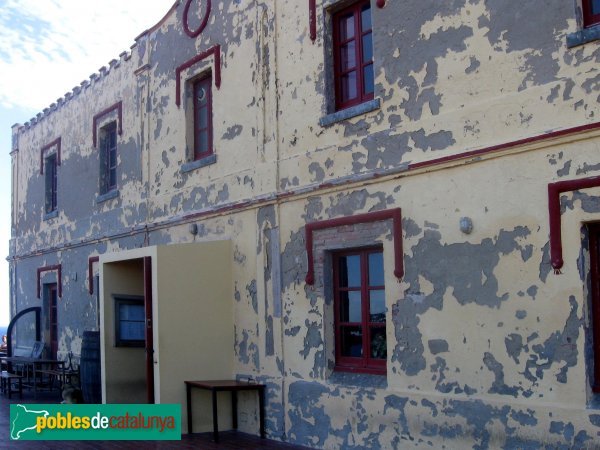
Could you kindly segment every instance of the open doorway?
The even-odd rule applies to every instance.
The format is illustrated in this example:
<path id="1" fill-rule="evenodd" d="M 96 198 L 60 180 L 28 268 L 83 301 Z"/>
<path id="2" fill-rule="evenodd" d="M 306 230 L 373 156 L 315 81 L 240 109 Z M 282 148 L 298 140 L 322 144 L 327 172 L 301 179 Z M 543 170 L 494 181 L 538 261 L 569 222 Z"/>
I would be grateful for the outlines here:
<path id="1" fill-rule="evenodd" d="M 152 308 L 152 260 L 150 256 L 105 263 L 103 267 L 103 276 L 102 285 L 103 289 L 104 349 L 104 360 L 103 373 L 106 380 L 111 380 L 106 386 L 104 395 L 106 403 L 154 403 L 154 354 Z"/>

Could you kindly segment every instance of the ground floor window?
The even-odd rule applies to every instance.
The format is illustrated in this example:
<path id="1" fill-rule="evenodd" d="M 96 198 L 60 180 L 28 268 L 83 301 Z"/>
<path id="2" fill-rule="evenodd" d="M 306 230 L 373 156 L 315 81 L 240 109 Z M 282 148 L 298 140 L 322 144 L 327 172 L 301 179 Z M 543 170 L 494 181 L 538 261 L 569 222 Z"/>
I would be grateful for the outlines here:
<path id="1" fill-rule="evenodd" d="M 115 300 L 115 342 L 118 347 L 124 346 L 129 347 L 143 347 L 145 342 L 145 314 L 143 297 L 124 297 L 126 298 L 117 297 Z"/>
<path id="2" fill-rule="evenodd" d="M 381 247 L 346 250 L 333 253 L 333 275 L 335 322 L 336 370 L 371 373 L 385 373 L 387 356 L 385 288 L 383 265 L 383 251 Z"/>
<path id="3" fill-rule="evenodd" d="M 592 380 L 591 381 L 592 390 L 596 393 L 600 393 L 600 223 L 588 224 L 589 236 L 590 264 L 591 280 L 591 307 L 590 322 L 592 330 L 592 344 L 593 358 L 590 359 L 593 366 L 591 373 Z"/>

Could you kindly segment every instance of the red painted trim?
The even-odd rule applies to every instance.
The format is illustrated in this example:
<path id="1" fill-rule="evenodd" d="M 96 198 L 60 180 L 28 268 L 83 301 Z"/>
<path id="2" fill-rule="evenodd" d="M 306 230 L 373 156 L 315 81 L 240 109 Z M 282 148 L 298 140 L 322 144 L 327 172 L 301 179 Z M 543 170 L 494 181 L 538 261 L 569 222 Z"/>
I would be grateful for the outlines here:
<path id="1" fill-rule="evenodd" d="M 62 268 L 60 263 L 56 265 L 44 266 L 37 269 L 37 299 L 41 298 L 41 274 L 48 271 L 52 271 L 57 270 L 57 274 L 58 294 L 59 298 L 62 298 Z"/>
<path id="2" fill-rule="evenodd" d="M 314 285 L 314 267 L 313 244 L 313 232 L 317 230 L 355 224 L 387 220 L 391 219 L 393 223 L 394 249 L 394 257 L 395 261 L 394 274 L 400 280 L 404 274 L 402 236 L 401 213 L 401 208 L 394 208 L 394 209 L 379 211 L 352 216 L 326 220 L 306 224 L 305 229 L 305 241 L 308 260 L 308 268 L 305 280 L 307 284 Z"/>
<path id="3" fill-rule="evenodd" d="M 381 9 L 382 8 L 385 6 L 386 2 L 385 0 L 377 0 L 376 2 L 376 6 Z"/>
<path id="4" fill-rule="evenodd" d="M 371 334 L 374 329 L 385 329 L 385 322 L 374 323 L 370 321 L 370 290 L 384 290 L 386 285 L 370 285 L 368 276 L 369 272 L 368 259 L 369 255 L 375 253 L 383 253 L 382 246 L 343 250 L 333 254 L 333 277 L 335 322 L 335 356 L 336 362 L 335 371 L 382 374 L 386 371 L 386 359 L 378 359 L 372 357 L 370 348 Z M 360 256 L 360 273 L 361 281 L 360 286 L 352 287 L 348 286 L 344 287 L 339 285 L 339 261 L 341 257 L 351 255 Z M 361 299 L 361 322 L 341 321 L 341 305 L 340 292 L 359 292 Z M 362 330 L 362 356 L 343 356 L 342 351 L 343 344 L 342 340 L 343 328 L 350 326 L 360 326 Z"/>
<path id="5" fill-rule="evenodd" d="M 88 290 L 90 295 L 93 295 L 94 291 L 93 274 L 93 264 L 98 262 L 99 260 L 99 256 L 92 256 L 94 257 L 89 257 L 88 262 Z"/>
<path id="6" fill-rule="evenodd" d="M 206 26 L 211 12 L 211 0 L 207 0 L 207 5 L 205 14 L 198 29 L 192 31 L 189 27 L 189 23 L 188 15 L 192 0 L 187 0 L 184 8 L 182 22 L 183 20 L 183 27 L 186 34 L 191 38 L 195 38 L 199 36 L 202 32 Z"/>
<path id="7" fill-rule="evenodd" d="M 562 256 L 561 222 L 560 199 L 560 194 L 566 192 L 595 187 L 600 187 L 600 176 L 596 176 L 582 179 L 562 181 L 548 184 L 548 200 L 549 218 L 550 240 L 551 263 L 556 273 L 559 273 L 564 263 Z"/>
<path id="8" fill-rule="evenodd" d="M 153 320 L 152 305 L 153 301 L 152 282 L 152 258 L 147 256 L 143 258 L 144 284 L 144 304 L 146 325 L 145 328 L 145 350 L 147 403 L 151 404 L 155 404 L 154 379 L 154 355 L 153 332 Z"/>
<path id="9" fill-rule="evenodd" d="M 199 160 L 213 154 L 213 134 L 212 89 L 212 77 L 210 74 L 196 81 L 193 86 L 194 97 L 193 101 L 194 105 L 194 160 Z M 206 96 L 207 126 L 205 130 L 201 130 L 199 116 L 199 111 L 202 107 L 199 103 L 196 93 L 198 86 L 206 90 Z M 199 136 L 201 131 L 205 131 L 207 135 L 208 149 L 199 152 L 200 148 Z"/>
<path id="10" fill-rule="evenodd" d="M 93 116 L 93 146 L 96 147 L 97 143 L 97 123 L 100 118 L 116 110 L 118 115 L 118 134 L 122 136 L 122 100 L 105 109 Z"/>
<path id="11" fill-rule="evenodd" d="M 316 0 L 309 0 L 309 21 L 310 37 L 311 41 L 315 42 L 316 38 Z"/>
<path id="12" fill-rule="evenodd" d="M 600 23 L 600 13 L 592 14 L 592 0 L 582 0 L 582 7 L 583 13 L 584 27 L 589 27 L 594 26 Z"/>
<path id="13" fill-rule="evenodd" d="M 372 71 L 374 62 L 372 58 L 368 61 L 364 61 L 363 52 L 363 37 L 368 34 L 372 34 L 372 27 L 367 29 L 363 28 L 362 17 L 362 8 L 368 6 L 371 12 L 370 0 L 361 0 L 335 13 L 332 18 L 333 24 L 333 42 L 335 94 L 336 111 L 360 104 L 373 99 L 375 92 L 365 93 L 365 84 L 364 69 L 370 66 Z M 356 97 L 352 98 L 346 98 L 342 95 L 344 91 L 342 82 L 344 77 L 353 72 L 356 74 L 355 81 L 353 85 L 356 90 Z M 342 57 L 342 49 L 349 46 L 354 41 L 354 55 L 355 67 L 343 68 Z M 354 28 L 352 37 L 343 37 L 341 30 L 341 21 L 343 16 L 353 15 L 354 21 Z"/>
<path id="14" fill-rule="evenodd" d="M 588 224 L 589 238 L 590 269 L 591 281 L 591 293 L 592 299 L 591 314 L 592 343 L 594 359 L 594 364 L 593 376 L 591 382 L 593 392 L 600 393 L 600 268 L 599 264 L 600 248 L 600 224 L 599 223 Z"/>
<path id="15" fill-rule="evenodd" d="M 583 132 L 600 129 L 600 122 L 588 124 L 547 133 L 504 143 L 472 151 L 470 151 L 444 157 L 416 163 L 409 164 L 407 169 L 410 170 L 418 169 L 441 164 L 458 160 L 483 156 L 483 155 L 497 152 L 521 146 L 555 138 L 562 137 Z"/>
<path id="16" fill-rule="evenodd" d="M 57 148 L 57 165 L 60 166 L 61 164 L 61 137 L 59 137 L 48 144 L 47 144 L 41 148 L 40 153 L 40 174 L 43 175 L 44 171 L 43 167 L 44 165 L 44 152 L 56 146 Z"/>
<path id="17" fill-rule="evenodd" d="M 219 90 L 221 83 L 220 45 L 218 44 L 199 54 L 176 68 L 176 104 L 178 108 L 181 103 L 181 73 L 194 65 L 212 55 L 214 55 L 214 77 L 215 85 Z"/>

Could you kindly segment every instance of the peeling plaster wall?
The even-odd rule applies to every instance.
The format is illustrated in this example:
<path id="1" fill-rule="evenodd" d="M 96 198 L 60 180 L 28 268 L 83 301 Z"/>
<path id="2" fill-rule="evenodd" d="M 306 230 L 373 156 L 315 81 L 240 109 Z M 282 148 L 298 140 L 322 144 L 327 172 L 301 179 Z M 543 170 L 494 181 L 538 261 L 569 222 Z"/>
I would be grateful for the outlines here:
<path id="1" fill-rule="evenodd" d="M 89 293 L 88 258 L 141 246 L 231 239 L 234 318 L 234 378 L 252 378 L 267 385 L 267 430 L 269 437 L 322 449 L 405 448 L 599 448 L 600 412 L 589 385 L 590 359 L 589 258 L 583 224 L 600 218 L 600 187 L 561 194 L 564 268 L 555 276 L 550 263 L 547 184 L 600 175 L 599 42 L 567 49 L 565 36 L 579 29 L 575 2 L 529 2 L 516 8 L 504 0 L 386 2 L 382 9 L 372 6 L 377 109 L 325 127 L 318 120 L 332 113 L 330 15 L 343 2 L 317 1 L 317 37 L 311 43 L 306 2 L 240 2 L 235 0 L 213 3 L 206 28 L 193 40 L 183 30 L 185 1 L 178 1 L 161 22 L 140 36 L 129 52 L 27 124 L 13 129 L 13 232 L 10 257 L 12 313 L 41 303 L 36 294 L 36 269 L 61 263 L 63 294 L 58 302 L 59 354 L 79 353 L 83 331 L 97 328 L 96 298 Z M 329 254 L 332 250 L 377 243 L 384 251 L 388 359 L 385 377 L 336 372 Z M 306 285 L 305 224 L 401 207 L 404 277 L 394 277 L 394 240 L 388 222 L 357 226 L 353 231 L 315 235 L 315 285 Z M 190 81 L 211 71 L 215 160 L 189 171 L 189 115 L 186 109 Z M 98 203 L 99 152 L 92 144 L 93 115 L 121 100 L 123 133 L 118 138 L 118 197 Z M 40 149 L 60 136 L 62 145 L 58 179 L 58 217 L 44 220 L 44 178 L 40 173 Z M 240 395 L 240 429 L 255 434 L 258 423 L 254 396 Z M 216 45 L 220 48 L 220 88 L 214 54 L 180 71 L 181 107 L 176 104 L 177 68 Z M 473 219 L 473 232 L 465 235 L 458 226 L 462 216 Z M 43 275 L 42 284 L 56 281 L 56 271 Z"/>

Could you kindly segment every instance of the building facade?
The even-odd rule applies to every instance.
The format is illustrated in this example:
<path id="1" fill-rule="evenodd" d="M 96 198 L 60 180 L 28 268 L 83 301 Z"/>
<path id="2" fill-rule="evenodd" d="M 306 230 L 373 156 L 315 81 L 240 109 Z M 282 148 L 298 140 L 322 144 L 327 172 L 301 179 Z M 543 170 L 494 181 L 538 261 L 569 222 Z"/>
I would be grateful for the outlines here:
<path id="1" fill-rule="evenodd" d="M 385 0 L 238 1 L 180 0 L 126 52 L 25 124 L 12 128 L 13 200 L 10 263 L 12 315 L 30 306 L 42 306 L 44 339 L 52 355 L 79 354 L 84 330 L 102 331 L 104 400 L 146 401 L 145 391 L 152 391 L 156 402 L 186 401 L 183 380 L 201 373 L 267 383 L 267 434 L 272 438 L 323 449 L 404 448 L 594 448 L 600 447 L 600 332 L 600 271 L 598 265 L 600 227 L 600 2 L 593 0 L 539 1 L 473 0 L 401 2 Z M 146 305 L 152 309 L 154 354 L 149 376 L 143 354 Z M 241 396 L 240 429 L 256 432 L 255 400 Z M 126 380 L 112 368 L 136 359 L 135 377 Z M 187 355 L 185 364 L 173 357 L 181 350 Z"/>

